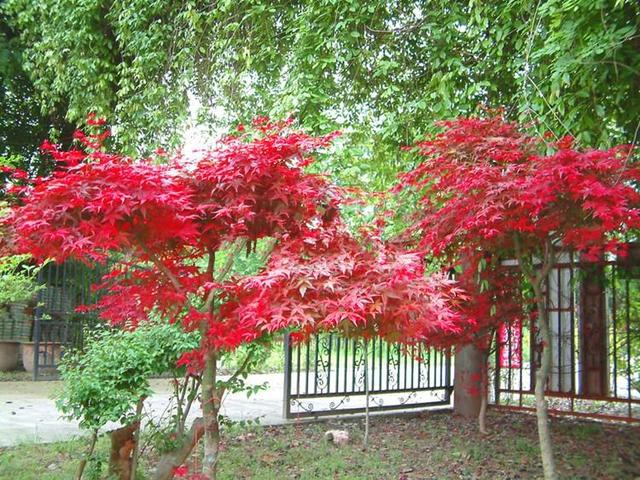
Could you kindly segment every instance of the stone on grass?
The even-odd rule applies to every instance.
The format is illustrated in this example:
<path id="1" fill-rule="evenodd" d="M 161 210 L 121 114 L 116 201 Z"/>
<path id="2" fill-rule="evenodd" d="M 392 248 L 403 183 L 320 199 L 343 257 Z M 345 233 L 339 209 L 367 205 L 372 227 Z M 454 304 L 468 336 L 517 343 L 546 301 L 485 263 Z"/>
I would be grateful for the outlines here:
<path id="1" fill-rule="evenodd" d="M 349 442 L 349 433 L 344 430 L 330 430 L 325 432 L 325 436 L 326 440 L 338 446 L 344 445 Z"/>

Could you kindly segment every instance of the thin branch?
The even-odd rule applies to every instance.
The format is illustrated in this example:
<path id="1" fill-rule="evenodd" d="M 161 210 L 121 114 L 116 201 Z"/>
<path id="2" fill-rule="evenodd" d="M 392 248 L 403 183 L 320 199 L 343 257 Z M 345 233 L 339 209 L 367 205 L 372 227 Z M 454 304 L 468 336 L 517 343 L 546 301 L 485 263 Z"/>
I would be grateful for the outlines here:
<path id="1" fill-rule="evenodd" d="M 184 426 L 192 405 L 197 395 L 193 395 L 189 398 L 184 410 L 182 422 L 182 431 L 184 431 Z M 195 376 L 191 378 L 191 391 L 197 391 L 200 387 L 199 379 Z"/>
<path id="2" fill-rule="evenodd" d="M 232 376 L 224 382 L 227 384 L 231 384 L 237 379 L 239 375 L 243 373 L 252 359 L 254 355 L 254 351 L 250 350 L 242 363 L 236 370 Z M 220 395 L 221 399 L 224 395 L 227 387 L 222 386 L 220 390 Z"/>
<path id="3" fill-rule="evenodd" d="M 145 254 L 146 253 L 149 259 L 172 284 L 179 293 L 183 293 L 183 288 L 176 276 L 162 263 L 158 257 L 154 254 L 145 246 L 141 243 L 138 244 Z"/>
<path id="4" fill-rule="evenodd" d="M 230 271 L 233 266 L 236 257 L 240 252 L 246 245 L 247 241 L 245 238 L 240 240 L 236 241 L 231 251 L 227 257 L 225 263 L 222 268 L 215 277 L 218 282 L 223 281 Z"/>
<path id="5" fill-rule="evenodd" d="M 426 20 L 426 16 L 425 18 L 411 24 L 404 25 L 396 28 L 390 29 L 374 29 L 365 24 L 365 29 L 370 32 L 374 34 L 382 35 L 397 34 L 404 34 L 412 32 L 418 29 L 423 25 Z"/>

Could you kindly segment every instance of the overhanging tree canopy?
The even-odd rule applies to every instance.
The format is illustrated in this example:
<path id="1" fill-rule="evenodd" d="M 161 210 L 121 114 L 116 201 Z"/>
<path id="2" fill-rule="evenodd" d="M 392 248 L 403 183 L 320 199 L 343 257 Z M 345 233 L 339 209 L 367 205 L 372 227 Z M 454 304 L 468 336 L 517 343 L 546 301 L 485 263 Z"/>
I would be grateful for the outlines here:
<path id="1" fill-rule="evenodd" d="M 315 133 L 350 126 L 351 145 L 335 160 L 343 167 L 342 177 L 380 187 L 386 184 L 400 168 L 396 147 L 413 143 L 437 120 L 472 114 L 480 103 L 507 108 L 511 117 L 526 121 L 536 119 L 559 136 L 571 133 L 584 144 L 606 146 L 635 139 L 640 100 L 639 6 L 634 0 L 615 0 L 560 2 L 554 0 L 497 2 L 423 1 L 277 2 L 157 2 L 149 0 L 122 2 L 59 0 L 9 0 L 4 7 L 25 48 L 25 67 L 46 110 L 68 99 L 67 117 L 79 123 L 90 110 L 108 116 L 117 126 L 117 139 L 129 150 L 146 149 L 160 137 L 166 140 L 182 129 L 190 93 L 206 106 L 224 110 L 223 121 L 248 121 L 258 112 L 276 117 L 294 113 Z"/>

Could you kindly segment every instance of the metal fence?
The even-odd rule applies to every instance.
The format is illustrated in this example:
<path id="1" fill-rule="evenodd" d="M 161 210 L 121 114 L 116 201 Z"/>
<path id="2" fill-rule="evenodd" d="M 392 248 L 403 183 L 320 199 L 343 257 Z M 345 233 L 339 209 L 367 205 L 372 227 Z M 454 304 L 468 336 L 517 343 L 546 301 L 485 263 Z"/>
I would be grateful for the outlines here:
<path id="1" fill-rule="evenodd" d="M 96 323 L 95 315 L 75 312 L 77 306 L 94 303 L 97 298 L 96 293 L 92 291 L 92 285 L 98 281 L 102 274 L 101 269 L 91 268 L 78 262 L 66 262 L 61 264 L 48 263 L 38 273 L 38 283 L 44 287 L 38 291 L 38 305 L 35 312 L 33 335 L 33 372 L 34 380 L 55 375 L 59 362 L 66 349 L 82 347 L 84 328 Z"/>
<path id="2" fill-rule="evenodd" d="M 365 406 L 365 368 L 370 394 L 371 410 L 407 409 L 439 405 L 449 405 L 452 389 L 451 358 L 449 354 L 417 346 L 408 347 L 384 342 L 378 339 L 369 339 L 366 356 L 363 341 L 345 338 L 335 334 L 324 334 L 312 337 L 308 342 L 293 345 L 288 336 L 285 337 L 285 361 L 284 414 L 285 418 L 306 417 L 362 412 Z"/>
<path id="3" fill-rule="evenodd" d="M 635 421 L 640 421 L 640 261 L 640 249 L 632 244 L 630 254 L 626 259 L 610 258 L 598 263 L 583 262 L 572 253 L 562 253 L 556 266 L 550 273 L 546 283 L 547 313 L 552 335 L 552 368 L 546 387 L 550 410 L 554 413 Z M 535 368 L 540 364 L 541 345 L 537 334 L 526 326 L 506 329 L 495 356 L 494 400 L 497 405 L 515 409 L 534 409 Z"/>

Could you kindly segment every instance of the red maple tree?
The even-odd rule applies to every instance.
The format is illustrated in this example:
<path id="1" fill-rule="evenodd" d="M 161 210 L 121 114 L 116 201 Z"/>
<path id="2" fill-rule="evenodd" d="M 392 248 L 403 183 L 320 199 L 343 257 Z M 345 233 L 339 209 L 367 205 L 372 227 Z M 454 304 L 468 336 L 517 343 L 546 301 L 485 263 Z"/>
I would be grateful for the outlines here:
<path id="1" fill-rule="evenodd" d="M 417 242 L 420 251 L 439 257 L 446 264 L 478 265 L 487 254 L 499 259 L 516 258 L 525 278 L 533 287 L 538 312 L 545 312 L 543 284 L 554 262 L 556 248 L 578 250 L 585 258 L 598 259 L 606 251 L 624 254 L 623 234 L 640 226 L 640 196 L 635 188 L 640 178 L 640 169 L 630 161 L 632 153 L 628 146 L 619 146 L 607 150 L 577 149 L 569 136 L 553 143 L 547 138 L 527 134 L 519 125 L 507 122 L 499 115 L 488 119 L 464 118 L 442 123 L 443 132 L 417 145 L 417 151 L 424 158 L 416 168 L 401 176 L 397 192 L 408 188 L 419 193 L 417 212 L 406 234 Z M 539 430 L 545 478 L 556 478 L 550 438 L 544 392 L 551 361 L 548 321 L 545 314 L 537 315 L 537 323 L 542 339 L 542 362 L 537 371 L 535 386 Z"/>
<path id="2" fill-rule="evenodd" d="M 50 177 L 36 179 L 13 190 L 19 200 L 3 223 L 11 230 L 14 250 L 31 253 L 38 259 L 52 258 L 59 262 L 71 258 L 86 262 L 110 262 L 110 270 L 98 286 L 104 293 L 96 307 L 103 318 L 115 324 L 137 325 L 155 311 L 188 330 L 200 330 L 202 341 L 199 349 L 184 355 L 180 362 L 202 373 L 202 400 L 205 444 L 203 474 L 214 478 L 219 448 L 218 413 L 226 386 L 217 377 L 217 362 L 220 355 L 271 332 L 289 328 L 305 336 L 317 331 L 338 329 L 351 334 L 438 345 L 438 334 L 462 332 L 463 326 L 455 308 L 464 297 L 452 281 L 442 276 L 426 276 L 420 255 L 386 244 L 375 233 L 356 238 L 346 231 L 339 214 L 342 193 L 322 176 L 304 172 L 313 161 L 310 152 L 328 146 L 334 135 L 313 137 L 293 129 L 290 122 L 275 123 L 257 118 L 252 128 L 222 140 L 219 146 L 193 161 L 179 156 L 136 160 L 104 151 L 105 132 L 76 135 L 82 147 L 63 151 L 48 143 L 44 147 L 60 165 Z M 241 250 L 252 251 L 262 238 L 274 251 L 263 271 L 249 278 L 228 277 L 235 257 Z M 102 128 L 102 122 L 95 121 L 95 128 Z"/>
<path id="3" fill-rule="evenodd" d="M 306 173 L 303 169 L 312 162 L 310 153 L 329 144 L 333 136 L 313 137 L 292 129 L 290 122 L 275 123 L 257 118 L 250 133 L 224 138 L 217 148 L 207 152 L 195 162 L 181 157 L 137 160 L 104 151 L 105 132 L 75 135 L 82 147 L 62 152 L 47 142 L 44 147 L 60 165 L 50 177 L 35 179 L 12 190 L 20 200 L 3 222 L 12 230 L 13 250 L 32 253 L 39 260 L 50 258 L 60 262 L 70 258 L 89 263 L 110 261 L 112 266 L 99 287 L 105 292 L 97 307 L 102 317 L 114 323 L 137 324 L 155 310 L 173 322 L 179 322 L 188 330 L 201 330 L 202 347 L 181 359 L 192 368 L 203 370 L 203 409 L 205 420 L 205 447 L 204 472 L 213 478 L 218 454 L 218 412 L 225 387 L 217 382 L 216 363 L 220 354 L 262 336 L 265 331 L 249 319 L 225 316 L 223 300 L 218 301 L 223 280 L 229 272 L 234 256 L 240 248 L 251 250 L 258 240 L 267 237 L 283 243 L 304 235 L 310 224 L 318 228 L 332 222 L 341 195 L 322 176 Z M 215 258 L 223 249 L 228 260 L 218 265 Z"/>

